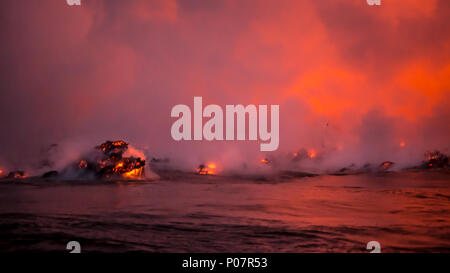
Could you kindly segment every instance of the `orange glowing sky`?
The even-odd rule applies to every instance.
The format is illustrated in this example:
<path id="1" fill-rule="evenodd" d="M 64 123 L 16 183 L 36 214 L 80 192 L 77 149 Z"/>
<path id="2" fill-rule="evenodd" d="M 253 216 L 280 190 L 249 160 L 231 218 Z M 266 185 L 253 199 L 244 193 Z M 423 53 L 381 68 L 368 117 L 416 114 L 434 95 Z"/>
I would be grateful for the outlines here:
<path id="1" fill-rule="evenodd" d="M 72 138 L 93 138 L 97 140 L 124 138 L 140 146 L 148 146 L 157 153 L 186 153 L 199 150 L 200 144 L 172 143 L 169 134 L 171 107 L 177 103 L 191 104 L 194 95 L 202 95 L 206 104 L 280 104 L 281 132 L 280 150 L 291 150 L 299 147 L 318 148 L 325 141 L 341 148 L 369 146 L 378 152 L 380 145 L 393 145 L 398 148 L 400 142 L 406 142 L 405 149 L 415 147 L 419 150 L 430 148 L 448 149 L 450 113 L 450 0 L 383 0 L 381 6 L 368 6 L 364 0 L 292 1 L 218 1 L 178 0 L 82 1 L 82 7 L 68 7 L 63 0 L 33 1 L 8 0 L 2 3 L 1 16 L 2 45 L 0 119 L 2 126 L 1 142 L 2 157 L 17 159 L 17 151 L 33 151 L 40 144 Z M 203 152 L 216 152 L 220 145 L 209 142 Z M 324 123 L 328 129 L 324 137 Z M 378 133 L 380 138 L 372 139 Z"/>

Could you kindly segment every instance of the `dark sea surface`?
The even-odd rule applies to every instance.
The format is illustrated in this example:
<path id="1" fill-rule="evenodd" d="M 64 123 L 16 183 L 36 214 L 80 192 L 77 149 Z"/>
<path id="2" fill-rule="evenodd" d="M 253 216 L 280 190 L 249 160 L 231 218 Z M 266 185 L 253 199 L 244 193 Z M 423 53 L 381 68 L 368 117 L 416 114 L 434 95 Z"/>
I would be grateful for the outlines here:
<path id="1" fill-rule="evenodd" d="M 367 174 L 340 176 L 323 175 L 315 177 L 272 179 L 233 178 L 218 176 L 203 176 L 181 173 L 156 181 L 47 181 L 33 178 L 15 181 L 0 181 L 0 252 L 29 251 L 45 251 L 68 252 L 65 245 L 70 241 L 78 241 L 81 245 L 82 252 L 120 252 L 138 251 L 161 252 L 367 252 L 366 243 L 374 240 L 380 243 L 382 252 L 450 252 L 450 177 L 449 173 L 427 172 L 403 172 L 399 173 Z"/>

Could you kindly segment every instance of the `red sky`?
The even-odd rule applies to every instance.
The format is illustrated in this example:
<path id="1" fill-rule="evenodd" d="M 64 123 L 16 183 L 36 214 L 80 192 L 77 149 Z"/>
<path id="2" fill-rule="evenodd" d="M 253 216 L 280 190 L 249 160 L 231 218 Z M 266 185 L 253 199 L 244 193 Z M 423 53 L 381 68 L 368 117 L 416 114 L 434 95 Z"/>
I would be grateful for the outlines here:
<path id="1" fill-rule="evenodd" d="M 446 0 L 383 0 L 381 6 L 368 6 L 365 0 L 289 1 L 263 1 L 139 0 L 121 1 L 83 0 L 80 7 L 66 5 L 65 0 L 28 1 L 24 0 L 6 0 L 1 3 L 0 16 L 1 54 L 0 103 L 0 160 L 15 167 L 50 143 L 85 141 L 97 143 L 107 139 L 123 138 L 140 147 L 146 146 L 157 156 L 183 157 L 187 154 L 199 159 L 215 157 L 218 152 L 236 155 L 242 147 L 257 154 L 259 145 L 255 143 L 175 143 L 170 136 L 170 108 L 179 103 L 192 105 L 193 96 L 203 96 L 204 104 L 280 104 L 280 153 L 303 147 L 317 149 L 341 146 L 348 160 L 386 160 L 391 156 L 399 160 L 422 154 L 424 150 L 438 148 L 448 152 L 450 136 L 450 2 Z M 398 148 L 401 141 L 407 142 L 405 148 Z"/>

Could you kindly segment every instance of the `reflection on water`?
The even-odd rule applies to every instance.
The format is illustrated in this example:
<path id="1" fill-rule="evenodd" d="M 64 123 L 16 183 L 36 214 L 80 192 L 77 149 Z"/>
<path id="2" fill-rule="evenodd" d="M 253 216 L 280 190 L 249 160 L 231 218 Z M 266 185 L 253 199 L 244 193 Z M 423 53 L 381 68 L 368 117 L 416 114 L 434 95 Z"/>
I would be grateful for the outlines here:
<path id="1" fill-rule="evenodd" d="M 450 252 L 450 178 L 449 174 L 427 173 L 402 173 L 381 175 L 323 176 L 280 181 L 265 182 L 217 177 L 187 175 L 178 179 L 148 182 L 87 182 L 25 181 L 18 183 L 0 183 L 0 251 L 65 251 L 66 243 L 73 240 L 81 242 L 83 252 L 157 251 L 162 252 L 365 252 L 366 243 L 373 240 L 380 241 L 383 252 Z"/>

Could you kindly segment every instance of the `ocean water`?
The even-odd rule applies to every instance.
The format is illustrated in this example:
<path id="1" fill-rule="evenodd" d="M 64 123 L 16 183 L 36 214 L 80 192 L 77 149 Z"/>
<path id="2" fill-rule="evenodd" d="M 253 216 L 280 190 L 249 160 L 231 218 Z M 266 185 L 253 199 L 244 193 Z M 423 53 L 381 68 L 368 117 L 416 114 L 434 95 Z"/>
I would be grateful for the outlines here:
<path id="1" fill-rule="evenodd" d="M 403 172 L 399 173 L 367 174 L 340 176 L 323 175 L 314 177 L 271 179 L 234 178 L 177 173 L 156 181 L 48 181 L 30 178 L 22 181 L 0 181 L 0 252 L 32 251 L 43 252 L 68 252 L 65 245 L 70 241 L 79 241 L 82 252 L 128 252 L 132 251 L 165 252 L 369 252 L 366 248 L 367 242 L 375 240 L 380 243 L 382 252 L 450 252 L 450 177 L 449 173 L 429 172 Z"/>

